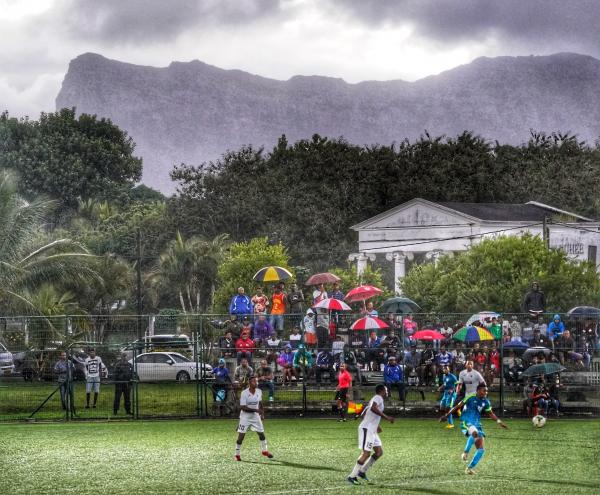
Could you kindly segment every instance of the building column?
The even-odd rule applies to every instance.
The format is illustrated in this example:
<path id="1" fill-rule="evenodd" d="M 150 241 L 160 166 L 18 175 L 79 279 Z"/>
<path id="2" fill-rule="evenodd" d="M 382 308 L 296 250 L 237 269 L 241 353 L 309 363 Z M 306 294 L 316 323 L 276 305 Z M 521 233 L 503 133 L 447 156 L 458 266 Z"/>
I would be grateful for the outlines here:
<path id="1" fill-rule="evenodd" d="M 406 261 L 407 259 L 411 260 L 415 258 L 412 252 L 407 252 L 397 251 L 395 252 L 391 252 L 386 254 L 386 259 L 389 261 L 394 261 L 394 290 L 397 295 L 403 295 L 399 284 L 399 279 L 404 278 L 406 274 Z"/>
<path id="2" fill-rule="evenodd" d="M 376 258 L 376 254 L 358 253 L 351 253 L 348 257 L 348 261 L 353 262 L 351 261 L 356 261 L 357 267 L 357 275 L 360 277 L 364 272 L 367 266 L 368 261 L 374 262 Z"/>

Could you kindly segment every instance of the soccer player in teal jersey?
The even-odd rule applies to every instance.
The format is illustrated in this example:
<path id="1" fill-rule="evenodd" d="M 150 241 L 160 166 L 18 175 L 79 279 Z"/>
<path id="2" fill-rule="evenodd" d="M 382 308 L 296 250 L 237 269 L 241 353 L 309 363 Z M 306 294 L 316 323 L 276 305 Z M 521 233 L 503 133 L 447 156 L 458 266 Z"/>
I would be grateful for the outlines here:
<path id="1" fill-rule="evenodd" d="M 449 366 L 445 365 L 443 368 L 443 379 L 442 384 L 438 390 L 438 391 L 443 393 L 440 403 L 440 412 L 445 413 L 453 408 L 456 397 L 456 385 L 458 378 L 450 372 Z M 449 413 L 447 421 L 448 423 L 446 427 L 449 429 L 454 428 L 453 415 Z"/>
<path id="2" fill-rule="evenodd" d="M 461 459 L 466 462 L 471 449 L 474 443 L 477 450 L 466 468 L 465 473 L 471 475 L 475 474 L 474 469 L 484 455 L 484 440 L 485 434 L 481 425 L 481 415 L 484 411 L 503 428 L 508 428 L 493 412 L 489 401 L 487 397 L 488 390 L 486 384 L 480 384 L 477 388 L 476 393 L 467 396 L 442 417 L 440 418 L 440 422 L 444 420 L 450 415 L 462 408 L 461 425 L 461 430 L 467 437 L 466 445 Z"/>

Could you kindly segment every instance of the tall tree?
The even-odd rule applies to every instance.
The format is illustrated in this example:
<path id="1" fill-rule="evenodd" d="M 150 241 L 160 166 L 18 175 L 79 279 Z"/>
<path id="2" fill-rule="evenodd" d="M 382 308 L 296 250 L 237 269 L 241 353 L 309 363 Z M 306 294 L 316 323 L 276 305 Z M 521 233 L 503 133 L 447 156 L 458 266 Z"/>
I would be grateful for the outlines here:
<path id="1" fill-rule="evenodd" d="M 10 119 L 6 113 L 0 117 L 0 167 L 11 169 L 19 174 L 21 191 L 32 197 L 41 193 L 59 201 L 64 205 L 73 207 L 77 205 L 78 200 L 104 195 L 125 185 L 133 186 L 141 177 L 142 161 L 133 155 L 135 145 L 129 135 L 107 119 L 98 119 L 94 116 L 83 114 L 76 116 L 75 109 L 63 109 L 54 113 L 42 113 L 38 121 Z"/>

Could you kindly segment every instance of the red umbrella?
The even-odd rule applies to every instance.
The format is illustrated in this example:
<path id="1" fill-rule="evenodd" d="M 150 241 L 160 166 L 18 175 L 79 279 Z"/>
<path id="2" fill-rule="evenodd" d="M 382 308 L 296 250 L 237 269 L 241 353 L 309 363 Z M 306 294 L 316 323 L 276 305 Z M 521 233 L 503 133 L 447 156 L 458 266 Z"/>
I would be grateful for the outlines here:
<path id="1" fill-rule="evenodd" d="M 364 301 L 370 298 L 378 295 L 383 293 L 382 289 L 369 285 L 361 285 L 349 291 L 344 298 L 349 303 L 360 301 Z"/>
<path id="2" fill-rule="evenodd" d="M 326 309 L 330 311 L 349 311 L 352 309 L 347 304 L 342 301 L 332 298 L 322 300 L 312 307 L 317 308 Z"/>
<path id="3" fill-rule="evenodd" d="M 306 280 L 305 285 L 309 286 L 313 285 L 317 285 L 338 282 L 342 280 L 337 276 L 328 272 L 323 273 L 318 273 L 313 275 Z"/>
<path id="4" fill-rule="evenodd" d="M 430 340 L 428 341 L 437 340 L 441 340 L 445 339 L 444 335 L 435 330 L 431 329 L 427 329 L 415 332 L 412 337 L 415 340 Z"/>
<path id="5" fill-rule="evenodd" d="M 362 330 L 374 330 L 381 329 L 389 327 L 388 323 L 376 317 L 367 316 L 357 320 L 352 324 L 350 328 L 357 331 Z"/>

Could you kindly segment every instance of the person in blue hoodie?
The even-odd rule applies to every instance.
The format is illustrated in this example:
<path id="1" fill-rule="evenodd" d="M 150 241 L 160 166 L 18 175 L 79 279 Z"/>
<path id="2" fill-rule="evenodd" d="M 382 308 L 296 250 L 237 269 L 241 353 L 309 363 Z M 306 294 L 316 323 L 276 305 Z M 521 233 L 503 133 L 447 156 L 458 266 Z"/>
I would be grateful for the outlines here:
<path id="1" fill-rule="evenodd" d="M 555 314 L 552 322 L 548 326 L 547 333 L 548 331 L 548 337 L 550 340 L 552 342 L 562 335 L 565 329 L 564 321 L 563 323 L 559 314 Z"/>
<path id="2" fill-rule="evenodd" d="M 384 365 L 384 381 L 386 386 L 390 392 L 390 397 L 392 388 L 397 388 L 399 395 L 399 400 L 403 402 L 405 395 L 403 375 L 403 367 L 396 362 L 396 356 L 390 356 L 388 360 L 388 364 Z"/>
<path id="3" fill-rule="evenodd" d="M 230 304 L 229 313 L 232 315 L 251 315 L 253 312 L 253 306 L 250 298 L 245 294 L 245 290 L 243 287 L 239 287 L 236 295 L 232 297 Z"/>

